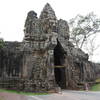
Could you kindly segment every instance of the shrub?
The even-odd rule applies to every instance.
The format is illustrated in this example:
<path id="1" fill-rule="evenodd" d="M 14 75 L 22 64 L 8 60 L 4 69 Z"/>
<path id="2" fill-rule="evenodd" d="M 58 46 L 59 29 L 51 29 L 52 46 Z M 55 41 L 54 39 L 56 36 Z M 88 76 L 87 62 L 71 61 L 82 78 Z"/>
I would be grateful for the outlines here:
<path id="1" fill-rule="evenodd" d="M 3 48 L 4 44 L 4 43 L 3 39 L 0 39 L 0 48 Z"/>

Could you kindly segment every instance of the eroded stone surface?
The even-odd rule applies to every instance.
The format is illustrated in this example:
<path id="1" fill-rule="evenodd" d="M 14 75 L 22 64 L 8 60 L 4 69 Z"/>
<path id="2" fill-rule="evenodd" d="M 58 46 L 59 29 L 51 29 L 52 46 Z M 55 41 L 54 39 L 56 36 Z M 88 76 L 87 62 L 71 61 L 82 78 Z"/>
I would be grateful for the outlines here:
<path id="1" fill-rule="evenodd" d="M 46 91 L 52 89 L 53 89 L 59 86 L 64 89 L 68 88 L 73 89 L 77 89 L 79 88 L 78 84 L 82 82 L 84 82 L 93 81 L 96 77 L 96 73 L 95 67 L 96 65 L 91 62 L 88 61 L 88 55 L 86 54 L 80 49 L 75 48 L 71 42 L 69 40 L 69 27 L 67 23 L 67 21 L 61 19 L 59 20 L 57 19 L 54 11 L 48 3 L 47 3 L 43 9 L 39 18 L 37 16 L 36 12 L 32 11 L 29 12 L 27 16 L 24 28 L 24 32 L 25 34 L 23 41 L 20 43 L 13 42 L 13 43 L 9 42 L 5 42 L 5 46 L 1 49 L 0 50 L 0 79 L 1 77 L 0 83 L 0 87 L 11 88 L 13 88 L 24 91 Z M 5 85 L 1 85 L 5 83 L 7 84 Z"/>

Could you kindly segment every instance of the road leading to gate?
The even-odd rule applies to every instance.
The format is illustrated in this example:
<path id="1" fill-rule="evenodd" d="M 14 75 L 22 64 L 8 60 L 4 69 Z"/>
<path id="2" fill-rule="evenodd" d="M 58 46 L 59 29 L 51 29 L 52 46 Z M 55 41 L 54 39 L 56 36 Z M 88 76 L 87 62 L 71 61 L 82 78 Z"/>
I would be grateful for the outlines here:
<path id="1" fill-rule="evenodd" d="M 91 92 L 87 91 L 89 92 L 79 91 L 70 91 L 64 90 L 66 91 L 62 91 L 62 94 L 56 94 L 58 93 L 53 94 L 45 95 L 29 96 L 21 95 L 13 93 L 1 92 L 0 93 L 0 100 L 100 100 L 100 92 Z"/>
<path id="2" fill-rule="evenodd" d="M 29 95 L 28 100 L 100 100 L 100 92 L 91 92 L 87 91 L 89 92 L 79 91 L 63 91 L 62 94 L 54 94 L 48 95 L 34 96 L 30 96 Z"/>

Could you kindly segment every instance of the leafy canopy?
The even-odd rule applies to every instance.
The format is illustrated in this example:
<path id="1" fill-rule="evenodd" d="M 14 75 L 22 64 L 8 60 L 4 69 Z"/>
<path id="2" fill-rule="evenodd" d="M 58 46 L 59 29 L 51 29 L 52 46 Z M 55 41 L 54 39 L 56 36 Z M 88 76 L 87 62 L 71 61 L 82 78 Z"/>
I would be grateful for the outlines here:
<path id="1" fill-rule="evenodd" d="M 70 39 L 77 48 L 81 48 L 82 50 L 83 46 L 85 46 L 85 42 L 87 42 L 90 37 L 99 32 L 100 32 L 100 19 L 98 18 L 97 17 L 92 11 L 91 13 L 90 13 L 87 15 L 86 16 L 78 15 L 74 18 L 71 19 L 69 23 L 70 27 Z"/>

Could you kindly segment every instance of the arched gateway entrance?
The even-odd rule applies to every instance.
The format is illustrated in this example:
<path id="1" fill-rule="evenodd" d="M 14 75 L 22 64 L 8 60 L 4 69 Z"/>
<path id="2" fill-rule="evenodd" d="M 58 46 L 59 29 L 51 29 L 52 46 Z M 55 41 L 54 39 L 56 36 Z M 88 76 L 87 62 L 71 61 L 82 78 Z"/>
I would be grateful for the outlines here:
<path id="1" fill-rule="evenodd" d="M 54 69 L 56 85 L 57 83 L 58 85 L 59 86 L 63 89 L 67 88 L 66 87 L 66 78 L 65 67 L 63 66 L 65 57 L 64 58 L 64 53 L 65 53 L 59 41 L 57 39 L 57 45 L 54 49 L 54 62 L 55 68 Z"/>

